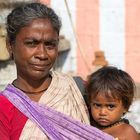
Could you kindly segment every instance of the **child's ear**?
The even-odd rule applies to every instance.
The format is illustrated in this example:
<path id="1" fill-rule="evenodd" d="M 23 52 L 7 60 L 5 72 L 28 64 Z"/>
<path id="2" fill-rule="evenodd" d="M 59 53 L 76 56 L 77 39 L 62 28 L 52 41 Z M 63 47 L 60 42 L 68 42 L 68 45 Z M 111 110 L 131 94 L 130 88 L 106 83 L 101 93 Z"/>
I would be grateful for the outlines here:
<path id="1" fill-rule="evenodd" d="M 123 117 L 126 113 L 127 112 L 123 112 Z"/>
<path id="2" fill-rule="evenodd" d="M 128 111 L 128 109 L 124 109 L 123 114 L 124 116 Z"/>

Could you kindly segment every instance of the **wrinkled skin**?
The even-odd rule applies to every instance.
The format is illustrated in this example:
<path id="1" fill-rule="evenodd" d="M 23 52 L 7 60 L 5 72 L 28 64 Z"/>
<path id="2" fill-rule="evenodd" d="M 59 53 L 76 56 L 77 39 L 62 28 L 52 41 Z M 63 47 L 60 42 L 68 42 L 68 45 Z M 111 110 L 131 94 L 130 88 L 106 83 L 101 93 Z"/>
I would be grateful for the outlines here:
<path id="1" fill-rule="evenodd" d="M 16 37 L 15 43 L 12 45 L 8 45 L 9 51 L 9 52 L 13 54 L 13 57 L 16 64 L 17 70 L 17 78 L 14 82 L 15 85 L 20 88 L 25 90 L 32 91 L 40 90 L 49 86 L 51 79 L 47 77 L 49 77 L 49 72 L 50 70 L 53 66 L 58 54 L 58 45 L 59 37 L 58 33 L 54 30 L 49 20 L 47 19 L 37 19 L 32 21 L 29 25 L 22 28 L 19 32 Z M 9 42 L 6 44 L 10 44 Z"/>

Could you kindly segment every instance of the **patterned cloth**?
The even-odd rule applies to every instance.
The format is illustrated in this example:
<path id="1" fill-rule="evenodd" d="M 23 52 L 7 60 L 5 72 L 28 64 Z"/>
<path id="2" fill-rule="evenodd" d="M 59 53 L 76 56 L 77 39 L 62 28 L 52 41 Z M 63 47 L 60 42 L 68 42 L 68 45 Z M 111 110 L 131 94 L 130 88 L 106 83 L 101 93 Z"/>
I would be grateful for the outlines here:
<path id="1" fill-rule="evenodd" d="M 83 123 L 80 123 L 79 121 L 84 122 L 84 123 L 88 123 L 88 117 L 87 117 L 86 107 L 84 106 L 84 103 L 81 95 L 73 80 L 67 76 L 58 74 L 57 73 L 52 73 L 53 79 L 50 86 L 44 95 L 44 93 L 40 100 L 39 103 L 37 103 L 32 101 L 24 93 L 12 86 L 12 85 L 8 85 L 6 89 L 3 93 L 4 96 L 6 96 L 22 112 L 28 117 L 31 119 L 28 120 L 22 132 L 20 139 L 22 140 L 33 139 L 33 140 L 47 140 L 46 134 L 51 140 L 68 140 L 69 138 L 70 140 L 87 140 L 99 139 L 99 140 L 112 140 L 113 138 L 110 136 L 97 129 L 90 126 L 89 125 L 84 125 Z M 79 120 L 79 121 L 76 121 L 72 119 L 71 117 L 75 118 L 76 120 Z M 65 114 L 59 113 L 62 112 L 68 115 L 68 116 L 64 115 Z M 57 110 L 61 112 L 54 111 Z M 52 108 L 55 108 L 55 110 L 52 109 Z M 47 106 L 44 106 L 44 105 L 47 105 Z M 71 117 L 68 117 L 68 116 L 71 116 Z"/>

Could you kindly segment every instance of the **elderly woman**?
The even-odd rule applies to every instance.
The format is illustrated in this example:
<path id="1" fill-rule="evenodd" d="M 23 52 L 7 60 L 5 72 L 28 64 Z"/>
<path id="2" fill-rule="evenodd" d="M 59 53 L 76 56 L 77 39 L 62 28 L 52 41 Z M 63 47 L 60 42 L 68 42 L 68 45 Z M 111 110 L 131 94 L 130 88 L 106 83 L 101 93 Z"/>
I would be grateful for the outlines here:
<path id="1" fill-rule="evenodd" d="M 53 10 L 45 5 L 38 3 L 29 3 L 16 8 L 8 15 L 7 20 L 7 47 L 10 54 L 15 62 L 17 70 L 17 77 L 11 84 L 7 85 L 6 89 L 1 92 L 0 99 L 0 139 L 5 140 L 23 140 L 28 139 L 45 140 L 49 139 L 54 140 L 68 140 L 66 139 L 75 140 L 81 140 L 87 139 L 91 140 L 96 138 L 110 140 L 114 138 L 88 125 L 84 125 L 83 123 L 89 123 L 86 106 L 82 96 L 80 92 L 73 79 L 67 75 L 58 73 L 51 70 L 54 64 L 58 54 L 59 33 L 61 26 L 61 22 L 59 18 Z"/>

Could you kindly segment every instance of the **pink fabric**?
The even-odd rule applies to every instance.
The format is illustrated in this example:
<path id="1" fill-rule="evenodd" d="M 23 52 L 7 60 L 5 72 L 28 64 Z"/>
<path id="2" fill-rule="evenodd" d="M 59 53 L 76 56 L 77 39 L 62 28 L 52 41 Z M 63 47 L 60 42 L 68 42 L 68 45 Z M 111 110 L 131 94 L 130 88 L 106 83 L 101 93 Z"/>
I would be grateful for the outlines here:
<path id="1" fill-rule="evenodd" d="M 19 140 L 20 135 L 23 128 L 28 118 L 25 116 L 15 107 L 13 105 L 8 99 L 1 95 L 0 96 L 0 140 Z"/>

